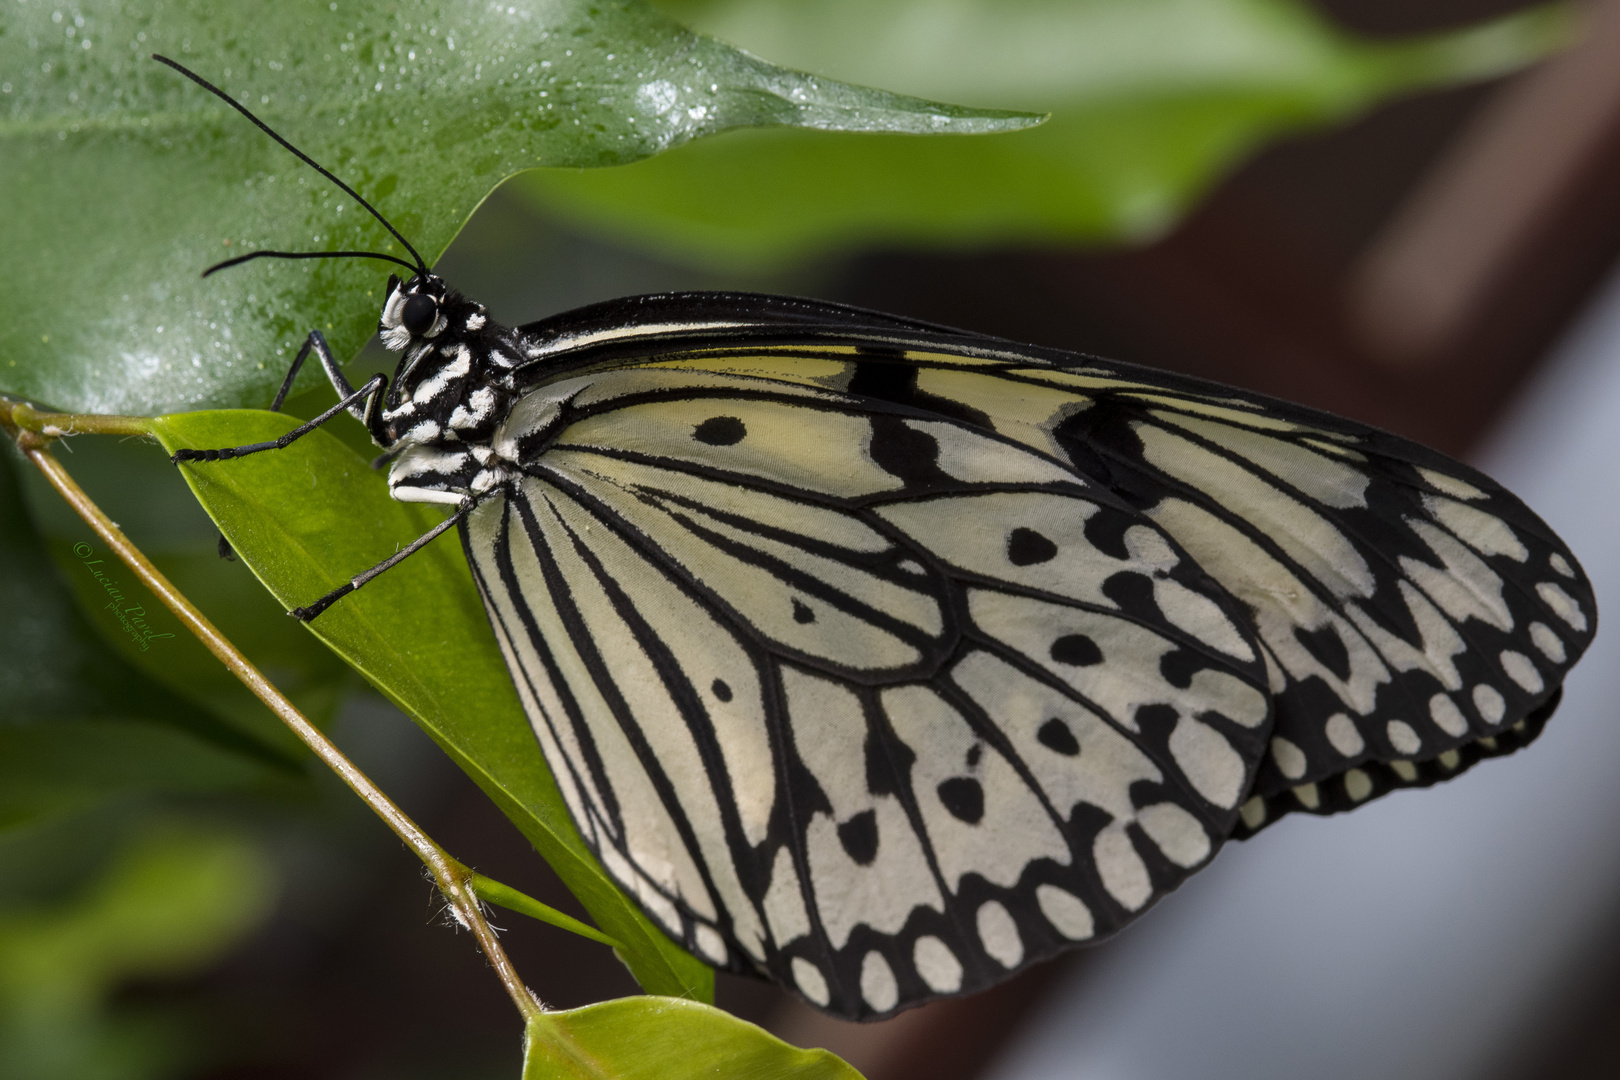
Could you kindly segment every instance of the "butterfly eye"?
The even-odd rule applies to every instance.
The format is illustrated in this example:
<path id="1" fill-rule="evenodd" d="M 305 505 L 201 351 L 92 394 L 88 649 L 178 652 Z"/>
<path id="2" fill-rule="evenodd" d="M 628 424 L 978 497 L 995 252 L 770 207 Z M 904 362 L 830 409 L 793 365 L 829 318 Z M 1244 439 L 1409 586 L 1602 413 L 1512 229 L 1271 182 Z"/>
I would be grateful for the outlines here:
<path id="1" fill-rule="evenodd" d="M 416 293 L 405 300 L 401 309 L 401 323 L 412 335 L 421 336 L 427 333 L 435 323 L 438 314 L 437 305 L 431 297 Z"/>

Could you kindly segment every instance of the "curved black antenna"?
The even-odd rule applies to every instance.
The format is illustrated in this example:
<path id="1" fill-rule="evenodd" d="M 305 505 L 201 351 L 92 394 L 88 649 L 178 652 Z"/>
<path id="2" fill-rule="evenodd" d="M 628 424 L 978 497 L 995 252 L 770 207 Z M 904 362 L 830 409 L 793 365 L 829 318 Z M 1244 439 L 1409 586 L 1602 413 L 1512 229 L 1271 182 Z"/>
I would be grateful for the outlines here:
<path id="1" fill-rule="evenodd" d="M 282 146 L 345 192 L 374 217 L 402 244 L 415 260 L 415 265 L 396 260 L 425 276 L 429 273 L 425 262 L 417 251 L 386 218 L 352 188 L 273 130 L 249 110 L 219 88 L 177 62 L 159 54 L 151 54 L 153 59 L 172 68 L 227 103 Z M 209 272 L 246 259 L 244 258 L 215 265 Z M 315 257 L 321 257 L 324 253 L 317 253 Z M 354 253 L 330 253 L 334 254 L 358 254 Z"/>
<path id="2" fill-rule="evenodd" d="M 258 250 L 217 263 L 204 270 L 201 276 L 206 277 L 217 271 L 232 267 L 258 258 L 267 257 L 287 259 L 310 259 L 360 257 L 384 260 L 396 263 L 414 272 L 419 272 L 419 267 L 407 261 L 388 254 L 364 251 L 308 252 L 291 252 L 267 250 Z"/>

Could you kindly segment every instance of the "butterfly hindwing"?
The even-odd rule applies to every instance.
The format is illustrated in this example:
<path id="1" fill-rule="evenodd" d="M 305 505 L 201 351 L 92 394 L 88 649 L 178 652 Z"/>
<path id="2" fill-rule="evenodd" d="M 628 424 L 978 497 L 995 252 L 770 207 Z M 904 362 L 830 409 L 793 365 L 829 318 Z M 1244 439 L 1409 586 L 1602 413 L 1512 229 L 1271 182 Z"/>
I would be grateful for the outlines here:
<path id="1" fill-rule="evenodd" d="M 718 965 L 767 971 L 822 1006 L 858 1018 L 989 984 L 1065 945 L 1112 932 L 1205 862 L 1231 830 L 1264 749 L 1271 715 L 1258 646 L 1226 599 L 1153 523 L 1050 457 L 969 425 L 836 392 L 720 372 L 628 367 L 549 388 L 563 413 L 514 494 L 479 508 L 467 529 L 469 553 L 529 709 L 582 831 L 608 867 L 675 936 Z M 539 419 L 514 412 L 512 438 Z"/>

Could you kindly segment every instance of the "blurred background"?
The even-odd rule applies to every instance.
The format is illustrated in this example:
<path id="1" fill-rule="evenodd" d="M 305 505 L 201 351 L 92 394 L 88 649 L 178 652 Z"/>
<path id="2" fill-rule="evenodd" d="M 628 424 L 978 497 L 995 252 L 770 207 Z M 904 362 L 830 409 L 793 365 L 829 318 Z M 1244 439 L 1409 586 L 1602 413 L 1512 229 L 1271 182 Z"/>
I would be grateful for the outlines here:
<path id="1" fill-rule="evenodd" d="M 737 132 L 617 171 L 525 174 L 495 192 L 439 264 L 440 273 L 513 324 L 612 296 L 669 289 L 738 288 L 812 295 L 1220 380 L 1335 411 L 1472 459 L 1512 487 L 1572 543 L 1606 602 L 1620 600 L 1609 475 L 1620 447 L 1620 0 L 1550 12 L 1503 0 L 1126 0 L 670 2 L 671 13 L 781 63 L 946 100 L 1053 111 L 1051 124 L 1028 136 L 948 140 Z M 1238 846 L 1118 941 L 1027 972 L 992 992 L 860 1026 L 823 1018 L 762 983 L 721 975 L 719 1003 L 799 1044 L 829 1046 L 876 1080 L 1361 1076 L 1505 1079 L 1620 1076 L 1620 844 L 1620 737 L 1608 715 L 1620 669 L 1606 634 L 1571 680 L 1565 705 L 1536 747 L 1432 790 L 1398 794 L 1341 819 L 1292 819 Z M 78 796 L 28 794 L 51 749 L 12 738 L 0 748 L 0 1079 L 231 1080 L 515 1077 L 519 1054 L 517 1019 L 468 937 L 450 929 L 418 865 L 344 788 L 296 759 L 227 687 L 184 686 L 175 716 L 201 703 L 257 733 L 253 776 L 210 743 L 173 776 L 98 783 L 95 762 Z M 213 558 L 214 531 L 151 448 L 75 441 L 70 466 L 103 505 L 243 642 L 427 831 L 465 862 L 570 912 L 581 913 L 520 835 L 411 723 L 276 621 L 246 569 Z M 514 916 L 497 917 L 519 970 L 548 1003 L 564 1008 L 635 990 L 600 947 Z M 84 591 L 67 555 L 78 529 L 28 477 L 0 472 L 0 504 L 23 505 L 44 546 L 0 534 L 40 588 Z M 141 751 L 98 742 L 111 762 Z"/>

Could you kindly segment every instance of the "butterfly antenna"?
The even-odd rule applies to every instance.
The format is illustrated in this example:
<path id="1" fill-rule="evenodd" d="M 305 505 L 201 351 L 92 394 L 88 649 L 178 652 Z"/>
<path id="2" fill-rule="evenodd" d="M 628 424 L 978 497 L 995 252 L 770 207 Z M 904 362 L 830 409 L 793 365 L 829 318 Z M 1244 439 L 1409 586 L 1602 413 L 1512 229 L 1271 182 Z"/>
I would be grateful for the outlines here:
<path id="1" fill-rule="evenodd" d="M 221 263 L 209 268 L 206 274 L 254 257 L 333 257 L 366 256 L 388 259 L 400 263 L 425 276 L 429 271 L 422 257 L 403 235 L 374 207 L 355 190 L 276 132 L 244 106 L 222 90 L 179 63 L 159 54 L 151 54 L 153 59 L 172 68 L 234 108 L 275 141 L 347 194 L 379 221 L 404 247 L 415 260 L 414 265 L 390 256 L 367 252 L 305 253 L 260 252 Z"/>

